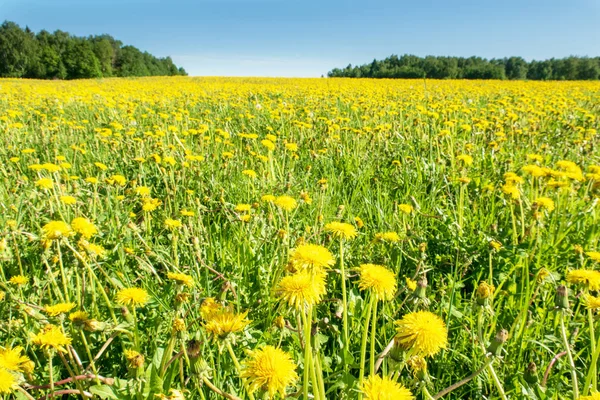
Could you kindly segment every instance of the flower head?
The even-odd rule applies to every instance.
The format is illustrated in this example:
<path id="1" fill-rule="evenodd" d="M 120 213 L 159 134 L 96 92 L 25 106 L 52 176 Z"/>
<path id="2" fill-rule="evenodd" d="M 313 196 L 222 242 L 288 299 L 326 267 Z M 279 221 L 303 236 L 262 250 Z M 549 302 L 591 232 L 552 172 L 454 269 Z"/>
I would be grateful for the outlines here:
<path id="1" fill-rule="evenodd" d="M 381 377 L 377 375 L 371 375 L 363 382 L 360 388 L 361 391 L 364 395 L 365 400 L 411 400 L 415 398 L 410 391 L 399 383 L 394 381 L 387 377 Z"/>
<path id="2" fill-rule="evenodd" d="M 540 209 L 544 209 L 548 211 L 549 212 L 553 211 L 555 207 L 554 201 L 551 199 L 547 197 L 539 197 L 534 201 L 534 206 Z"/>
<path id="3" fill-rule="evenodd" d="M 26 355 L 22 355 L 23 347 L 19 346 L 12 348 L 0 348 L 0 370 L 3 369 L 14 372 L 21 372 L 25 369 L 27 369 L 27 365 L 30 363 L 30 359 Z"/>
<path id="4" fill-rule="evenodd" d="M 600 252 L 594 251 L 590 251 L 585 253 L 588 257 L 594 261 L 600 262 Z"/>
<path id="5" fill-rule="evenodd" d="M 334 237 L 344 239 L 351 239 L 356 237 L 357 233 L 356 228 L 351 224 L 334 221 L 327 224 L 324 226 L 325 231 L 331 233 Z"/>
<path id="6" fill-rule="evenodd" d="M 600 298 L 598 297 L 593 296 L 589 294 L 584 294 L 583 300 L 586 307 L 591 310 L 596 310 L 600 309 Z"/>
<path id="7" fill-rule="evenodd" d="M 379 300 L 392 300 L 397 290 L 397 282 L 395 273 L 380 265 L 370 264 L 362 264 L 359 268 L 360 279 L 359 282 L 359 288 L 362 290 L 368 290 Z"/>
<path id="8" fill-rule="evenodd" d="M 29 282 L 29 278 L 25 276 L 21 275 L 17 275 L 12 277 L 11 277 L 9 281 L 11 284 L 18 285 L 18 286 L 27 284 Z"/>
<path id="9" fill-rule="evenodd" d="M 9 394 L 16 389 L 17 385 L 17 380 L 16 376 L 7 370 L 0 368 L 0 394 Z"/>
<path id="10" fill-rule="evenodd" d="M 96 226 L 92 222 L 85 218 L 81 217 L 76 217 L 71 222 L 71 226 L 73 230 L 77 233 L 81 234 L 82 237 L 89 239 L 98 233 Z"/>
<path id="11" fill-rule="evenodd" d="M 128 288 L 120 290 L 117 294 L 116 299 L 117 303 L 123 305 L 127 305 L 136 307 L 145 305 L 149 301 L 149 296 L 146 290 L 139 288 Z"/>
<path id="12" fill-rule="evenodd" d="M 274 204 L 278 207 L 288 212 L 294 210 L 297 206 L 297 201 L 293 198 L 289 196 L 279 196 L 274 200 Z"/>
<path id="13" fill-rule="evenodd" d="M 56 316 L 70 312 L 72 309 L 76 307 L 76 303 L 57 303 L 59 304 L 44 307 L 44 311 L 49 315 L 54 317 L 55 316 Z"/>
<path id="14" fill-rule="evenodd" d="M 253 393 L 259 390 L 266 392 L 271 398 L 278 392 L 283 399 L 285 395 L 286 388 L 294 384 L 299 376 L 295 373 L 296 365 L 290 355 L 286 352 L 278 348 L 267 345 L 260 349 L 251 352 L 249 358 L 242 363 L 242 369 L 240 377 L 246 380 L 248 384 L 249 391 Z"/>
<path id="15" fill-rule="evenodd" d="M 401 239 L 398 233 L 392 231 L 390 232 L 377 233 L 375 236 L 376 240 L 386 242 L 392 243 L 396 243 L 400 241 Z"/>
<path id="16" fill-rule="evenodd" d="M 311 244 L 303 244 L 305 245 L 300 245 L 293 249 L 290 254 L 290 261 L 293 267 L 298 270 L 320 270 L 331 267 L 336 262 L 330 251 L 323 246 Z"/>
<path id="17" fill-rule="evenodd" d="M 573 284 L 586 286 L 590 290 L 597 291 L 595 290 L 600 290 L 600 272 L 595 270 L 587 270 L 580 269 L 576 270 L 572 270 L 568 272 L 566 278 L 567 282 Z"/>
<path id="18" fill-rule="evenodd" d="M 204 329 L 216 339 L 224 339 L 231 334 L 243 331 L 250 322 L 246 317 L 248 312 L 236 313 L 223 306 L 217 311 L 211 314 L 204 324 Z"/>
<path id="19" fill-rule="evenodd" d="M 408 352 L 412 355 L 432 356 L 438 353 L 441 349 L 446 348 L 448 332 L 445 324 L 440 317 L 428 311 L 418 311 L 407 314 L 400 320 L 396 322 L 396 332 L 395 341 L 397 345 Z"/>
<path id="20" fill-rule="evenodd" d="M 72 236 L 73 232 L 70 225 L 62 221 L 51 221 L 42 227 L 42 237 L 46 240 L 57 240 L 66 237 Z"/>
<path id="21" fill-rule="evenodd" d="M 67 352 L 65 346 L 70 345 L 72 340 L 57 326 L 51 325 L 46 325 L 39 333 L 32 338 L 32 342 L 45 350 L 48 350 L 52 349 L 63 353 Z"/>
<path id="22" fill-rule="evenodd" d="M 408 204 L 400 204 L 399 203 L 398 208 L 402 213 L 406 214 L 410 214 L 412 213 L 414 209 L 412 205 Z"/>
<path id="23" fill-rule="evenodd" d="M 183 285 L 190 287 L 194 287 L 194 281 L 192 277 L 192 276 L 186 274 L 180 273 L 167 273 L 167 278 L 174 281 L 178 284 Z"/>
<path id="24" fill-rule="evenodd" d="M 314 305 L 318 303 L 326 292 L 325 283 L 325 274 L 322 272 L 313 272 L 305 270 L 282 278 L 275 289 L 277 296 L 289 304 L 288 305 L 297 309 L 304 309 L 304 307 Z"/>

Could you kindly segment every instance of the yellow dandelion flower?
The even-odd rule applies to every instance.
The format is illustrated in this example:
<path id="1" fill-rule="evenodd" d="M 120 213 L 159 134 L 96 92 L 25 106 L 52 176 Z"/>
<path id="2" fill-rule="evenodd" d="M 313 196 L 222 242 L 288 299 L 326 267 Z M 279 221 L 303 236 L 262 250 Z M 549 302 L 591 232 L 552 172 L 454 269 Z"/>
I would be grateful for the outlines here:
<path id="1" fill-rule="evenodd" d="M 26 369 L 28 364 L 29 364 L 30 360 L 26 355 L 21 355 L 24 350 L 22 346 L 18 346 L 13 348 L 4 348 L 0 347 L 0 370 L 4 369 L 9 371 L 16 372 L 22 372 Z"/>
<path id="2" fill-rule="evenodd" d="M 89 239 L 98 233 L 98 229 L 96 227 L 92 222 L 85 218 L 81 217 L 76 217 L 71 222 L 71 227 L 75 232 L 80 234 L 83 238 Z"/>
<path id="3" fill-rule="evenodd" d="M 124 186 L 127 182 L 127 179 L 122 175 L 114 175 L 110 178 L 116 185 L 120 186 Z"/>
<path id="4" fill-rule="evenodd" d="M 477 289 L 477 297 L 480 299 L 486 299 L 493 295 L 493 294 L 495 290 L 495 286 L 487 283 L 488 282 L 482 281 L 479 285 Z"/>
<path id="5" fill-rule="evenodd" d="M 73 232 L 70 225 L 62 221 L 51 221 L 42 227 L 42 237 L 46 240 L 57 240 L 66 237 L 72 236 Z"/>
<path id="6" fill-rule="evenodd" d="M 267 139 L 263 139 L 265 140 L 261 140 L 261 144 L 265 147 L 270 151 L 273 151 L 275 148 L 275 144 L 271 141 Z"/>
<path id="7" fill-rule="evenodd" d="M 360 388 L 360 390 L 363 394 L 365 400 L 411 400 L 415 398 L 409 390 L 397 382 L 387 377 L 381 377 L 377 375 L 372 375 L 365 379 Z"/>
<path id="8" fill-rule="evenodd" d="M 53 180 L 48 178 L 42 178 L 38 180 L 35 183 L 36 186 L 42 189 L 52 189 L 54 184 Z"/>
<path id="9" fill-rule="evenodd" d="M 213 298 L 211 297 L 209 298 L 205 298 L 200 306 L 200 314 L 204 320 L 209 320 L 212 316 L 224 307 Z"/>
<path id="10" fill-rule="evenodd" d="M 401 239 L 398 233 L 392 231 L 390 232 L 377 233 L 374 238 L 379 241 L 382 241 L 392 243 L 396 243 L 400 241 Z"/>
<path id="11" fill-rule="evenodd" d="M 120 290 L 117 294 L 116 299 L 117 303 L 122 305 L 126 305 L 135 307 L 144 305 L 149 301 L 149 296 L 146 290 L 139 288 L 134 287 Z"/>
<path id="12" fill-rule="evenodd" d="M 593 310 L 597 310 L 600 309 L 600 299 L 599 297 L 595 297 L 591 295 L 587 294 L 585 294 L 583 298 L 585 306 L 589 309 Z"/>
<path id="13" fill-rule="evenodd" d="M 18 384 L 16 376 L 7 370 L 0 368 L 0 394 L 9 394 L 13 392 L 17 388 Z"/>
<path id="14" fill-rule="evenodd" d="M 518 200 L 520 197 L 520 192 L 517 186 L 512 184 L 507 183 L 501 187 L 502 192 L 507 195 L 511 197 L 514 200 Z"/>
<path id="15" fill-rule="evenodd" d="M 397 289 L 397 285 L 396 274 L 383 266 L 372 264 L 362 264 L 359 268 L 359 273 L 360 277 L 359 282 L 359 288 L 362 290 L 369 290 L 375 296 L 377 300 L 391 300 L 393 299 Z"/>
<path id="16" fill-rule="evenodd" d="M 61 314 L 65 314 L 69 312 L 76 307 L 76 303 L 57 303 L 59 304 L 44 307 L 44 312 L 45 312 L 49 315 L 54 317 L 59 315 Z"/>
<path id="17" fill-rule="evenodd" d="M 417 281 L 410 279 L 412 278 L 406 277 L 405 279 L 407 288 L 411 291 L 415 291 L 417 287 Z"/>
<path id="18" fill-rule="evenodd" d="M 573 284 L 586 286 L 590 290 L 597 291 L 595 290 L 600 290 L 600 272 L 593 270 L 584 270 L 581 269 L 577 270 L 572 270 L 568 272 L 566 278 L 567 282 Z"/>
<path id="19" fill-rule="evenodd" d="M 489 240 L 489 245 L 492 249 L 497 251 L 501 249 L 502 247 L 502 243 L 499 243 L 501 242 L 495 240 L 491 240 L 490 242 Z"/>
<path id="20" fill-rule="evenodd" d="M 143 186 L 139 186 L 135 188 L 135 190 L 136 194 L 142 197 L 145 197 L 150 196 L 151 192 L 151 190 L 149 187 Z"/>
<path id="21" fill-rule="evenodd" d="M 213 313 L 204 324 L 204 327 L 207 332 L 212 335 L 214 339 L 224 339 L 231 334 L 234 334 L 243 331 L 250 322 L 246 317 L 248 312 L 238 313 L 233 312 L 224 307 Z"/>
<path id="22" fill-rule="evenodd" d="M 263 202 L 272 203 L 276 200 L 276 197 L 272 195 L 268 194 L 262 196 L 261 199 Z"/>
<path id="23" fill-rule="evenodd" d="M 357 233 L 356 228 L 352 225 L 347 223 L 343 223 L 334 221 L 329 223 L 325 225 L 324 230 L 330 233 L 335 237 L 343 239 L 351 239 L 356 237 Z"/>
<path id="24" fill-rule="evenodd" d="M 469 156 L 471 155 L 461 154 L 455 158 L 465 166 L 469 166 L 473 164 L 473 157 Z"/>
<path id="25" fill-rule="evenodd" d="M 274 203 L 276 206 L 288 212 L 294 210 L 297 206 L 297 201 L 293 198 L 289 196 L 279 196 L 275 198 Z"/>
<path id="26" fill-rule="evenodd" d="M 539 197 L 533 202 L 534 206 L 541 209 L 545 209 L 549 212 L 553 211 L 555 207 L 554 201 L 552 199 L 545 197 Z"/>
<path id="27" fill-rule="evenodd" d="M 312 244 L 303 244 L 291 250 L 290 257 L 291 263 L 295 269 L 302 270 L 318 270 L 331 267 L 336 262 L 331 252 L 323 246 Z"/>
<path id="28" fill-rule="evenodd" d="M 61 202 L 62 203 L 66 205 L 73 205 L 77 203 L 77 199 L 75 197 L 66 195 L 64 196 L 60 196 L 59 198 Z"/>
<path id="29" fill-rule="evenodd" d="M 169 218 L 167 218 L 164 223 L 166 229 L 174 230 L 182 227 L 182 223 L 181 221 Z"/>
<path id="30" fill-rule="evenodd" d="M 82 324 L 86 323 L 89 319 L 89 316 L 87 312 L 83 311 L 75 311 L 69 315 L 69 320 L 74 323 L 77 324 Z"/>
<path id="31" fill-rule="evenodd" d="M 247 170 L 243 170 L 242 173 L 244 175 L 254 179 L 255 177 L 256 179 L 258 175 L 257 174 L 254 170 L 248 169 Z"/>
<path id="32" fill-rule="evenodd" d="M 21 275 L 17 275 L 10 278 L 9 283 L 16 285 L 24 285 L 28 283 L 29 282 L 29 278 L 25 276 Z"/>
<path id="33" fill-rule="evenodd" d="M 325 282 L 325 274 L 321 272 L 314 273 L 308 270 L 304 270 L 282 278 L 275 289 L 276 295 L 290 306 L 300 310 L 319 303 L 322 297 L 326 293 Z"/>
<path id="34" fill-rule="evenodd" d="M 412 205 L 408 204 L 400 204 L 399 203 L 398 208 L 402 213 L 406 214 L 410 214 L 414 211 L 414 207 Z"/>
<path id="35" fill-rule="evenodd" d="M 178 284 L 183 285 L 190 287 L 194 287 L 194 282 L 193 278 L 189 275 L 181 273 L 167 273 L 167 278 L 174 281 Z"/>
<path id="36" fill-rule="evenodd" d="M 252 208 L 250 204 L 237 204 L 234 210 L 237 212 L 249 212 L 251 209 Z"/>
<path id="37" fill-rule="evenodd" d="M 67 352 L 65 346 L 70 345 L 72 340 L 60 329 L 62 328 L 52 325 L 46 325 L 39 333 L 32 338 L 32 342 L 40 347 L 45 350 L 48 350 L 52 349 L 63 353 Z"/>
<path id="38" fill-rule="evenodd" d="M 584 253 L 588 256 L 588 257 L 594 261 L 600 262 L 600 252 L 592 251 Z"/>
<path id="39" fill-rule="evenodd" d="M 124 355 L 127 361 L 129 368 L 135 369 L 140 367 L 143 366 L 145 359 L 143 355 L 136 351 L 132 349 L 129 349 L 124 351 Z"/>
<path id="40" fill-rule="evenodd" d="M 577 399 L 580 400 L 600 400 L 600 392 L 595 392 L 597 393 L 593 393 L 588 396 L 581 396 Z"/>
<path id="41" fill-rule="evenodd" d="M 423 373 L 427 371 L 427 363 L 426 359 L 420 356 L 416 355 L 415 356 L 411 356 L 406 362 L 410 369 L 412 370 L 413 376 L 417 377 L 422 376 Z"/>
<path id="42" fill-rule="evenodd" d="M 397 345 L 412 355 L 431 356 L 435 355 L 442 349 L 446 348 L 448 342 L 447 339 L 448 334 L 446 326 L 444 322 L 439 316 L 427 311 L 418 311 L 407 314 L 400 320 L 396 322 L 396 332 L 395 341 Z"/>
<path id="43" fill-rule="evenodd" d="M 271 399 L 277 392 L 283 398 L 288 387 L 294 385 L 299 376 L 295 373 L 296 365 L 291 356 L 286 352 L 278 348 L 267 345 L 260 349 L 250 352 L 249 358 L 243 361 L 240 377 L 247 381 L 249 392 L 253 393 L 259 390 L 266 392 Z"/>

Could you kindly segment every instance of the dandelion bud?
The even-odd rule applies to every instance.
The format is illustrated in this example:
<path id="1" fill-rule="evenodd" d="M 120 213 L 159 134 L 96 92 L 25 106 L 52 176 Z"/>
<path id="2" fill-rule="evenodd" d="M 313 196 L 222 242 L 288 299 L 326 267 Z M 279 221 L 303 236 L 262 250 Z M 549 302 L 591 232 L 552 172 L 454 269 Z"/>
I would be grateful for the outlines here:
<path id="1" fill-rule="evenodd" d="M 489 298 L 493 295 L 495 288 L 494 286 L 482 281 L 479 285 L 477 289 L 477 303 L 480 305 L 485 305 L 489 302 Z"/>
<path id="2" fill-rule="evenodd" d="M 493 356 L 498 356 L 500 353 L 503 344 L 507 341 L 508 337 L 508 331 L 504 329 L 501 329 L 492 340 L 490 344 L 487 349 L 487 353 L 491 354 Z"/>
<path id="3" fill-rule="evenodd" d="M 186 326 L 184 320 L 180 318 L 176 318 L 173 322 L 173 330 L 176 332 L 182 332 L 186 330 Z"/>
<path id="4" fill-rule="evenodd" d="M 524 373 L 524 379 L 527 383 L 531 384 L 535 384 L 538 382 L 539 378 L 537 374 L 537 367 L 535 363 L 534 362 L 530 362 L 527 367 Z"/>
<path id="5" fill-rule="evenodd" d="M 426 291 L 428 284 L 427 278 L 424 275 L 422 278 L 418 280 L 416 289 L 415 294 L 419 299 L 425 299 L 426 297 Z"/>
<path id="6" fill-rule="evenodd" d="M 568 295 L 568 290 L 566 286 L 562 285 L 561 285 L 557 287 L 555 299 L 555 304 L 556 308 L 564 310 L 568 310 L 570 308 L 569 304 Z"/>
<path id="7" fill-rule="evenodd" d="M 186 351 L 187 355 L 191 358 L 198 358 L 200 354 L 201 348 L 201 341 L 194 339 L 192 339 L 187 342 L 186 347 Z"/>
<path id="8" fill-rule="evenodd" d="M 579 255 L 584 253 L 584 250 L 582 246 L 580 245 L 574 245 L 573 248 L 575 253 Z"/>
<path id="9" fill-rule="evenodd" d="M 283 229 L 279 229 L 281 230 L 278 230 L 277 235 L 279 238 L 283 240 L 287 236 L 287 232 Z"/>
<path id="10" fill-rule="evenodd" d="M 427 243 L 424 242 L 419 244 L 419 250 L 422 254 L 423 253 L 426 251 L 427 247 Z"/>
<path id="11" fill-rule="evenodd" d="M 120 312 L 121 310 L 121 315 L 125 318 L 127 322 L 133 324 L 134 322 L 134 321 L 133 317 L 129 311 L 126 307 L 121 307 Z"/>
<path id="12" fill-rule="evenodd" d="M 129 368 L 136 369 L 142 367 L 144 363 L 145 359 L 143 355 L 138 352 L 134 350 L 125 350 L 124 354 L 127 360 Z"/>
<path id="13" fill-rule="evenodd" d="M 286 326 L 285 318 L 283 316 L 279 316 L 275 319 L 274 324 L 277 328 L 282 329 Z"/>
<path id="14" fill-rule="evenodd" d="M 104 330 L 105 326 L 105 324 L 99 321 L 94 319 L 89 319 L 91 320 L 86 320 L 83 325 L 84 330 L 88 331 L 89 332 L 94 332 Z"/>

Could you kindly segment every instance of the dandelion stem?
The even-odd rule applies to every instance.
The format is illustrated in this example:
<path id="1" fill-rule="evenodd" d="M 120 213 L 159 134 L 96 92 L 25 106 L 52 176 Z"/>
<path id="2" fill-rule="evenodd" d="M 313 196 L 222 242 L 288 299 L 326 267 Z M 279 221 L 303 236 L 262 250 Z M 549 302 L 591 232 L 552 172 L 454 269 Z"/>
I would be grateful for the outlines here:
<path id="1" fill-rule="evenodd" d="M 304 326 L 304 351 L 305 349 L 304 358 L 304 364 L 303 387 L 304 399 L 309 400 L 308 390 L 311 365 L 310 358 L 311 360 L 311 327 L 309 323 L 309 319 L 306 314 L 310 314 L 310 320 L 312 320 L 312 307 L 310 307 L 306 313 L 302 313 L 303 324 Z"/>
<path id="2" fill-rule="evenodd" d="M 488 371 L 491 375 L 493 379 L 494 383 L 497 388 L 499 392 L 500 396 L 503 400 L 507 400 L 506 396 L 501 383 L 493 367 L 492 363 L 488 363 L 487 366 Z"/>
<path id="3" fill-rule="evenodd" d="M 371 332 L 370 355 L 370 374 L 374 376 L 375 370 L 375 357 L 376 359 L 375 349 L 377 321 L 377 316 L 378 304 L 377 299 L 373 295 L 374 301 L 372 315 Z"/>
<path id="4" fill-rule="evenodd" d="M 583 389 L 583 396 L 588 395 L 590 388 L 590 384 L 592 384 L 592 391 L 596 392 L 597 386 L 597 363 L 598 351 L 595 338 L 594 322 L 593 317 L 593 311 L 590 309 L 588 309 L 588 320 L 590 335 L 590 347 L 593 351 L 592 358 L 592 362 L 585 381 L 585 385 Z"/>
<path id="5" fill-rule="evenodd" d="M 365 324 L 363 328 L 363 332 L 361 345 L 359 377 L 359 386 L 361 386 L 364 379 L 365 366 L 366 354 L 367 342 L 369 329 L 369 325 L 372 312 L 373 304 L 375 300 L 375 296 L 371 296 L 366 313 L 366 317 Z M 359 395 L 359 399 L 362 399 L 362 395 L 363 394 Z"/>
<path id="6" fill-rule="evenodd" d="M 227 339 L 226 343 L 226 347 L 228 351 L 238 373 L 239 374 L 241 373 L 242 369 L 237 357 L 234 352 L 230 342 Z M 249 391 L 247 386 L 245 382 L 244 381 L 244 386 L 246 389 L 247 395 L 250 400 L 254 400 L 254 398 L 253 394 Z"/>
<path id="7" fill-rule="evenodd" d="M 463 379 L 449 386 L 436 394 L 432 396 L 433 400 L 436 400 L 441 398 L 447 394 L 469 382 L 477 376 L 489 365 L 490 365 L 493 360 L 494 359 L 490 357 L 481 367 L 470 375 Z"/>
<path id="8" fill-rule="evenodd" d="M 597 343 L 592 356 L 591 365 L 586 377 L 583 395 L 587 395 L 589 392 L 590 386 L 592 379 L 596 380 L 597 376 L 596 371 L 598 359 L 600 355 L 600 344 Z M 593 389 L 596 390 L 597 386 L 594 382 Z"/>
<path id="9" fill-rule="evenodd" d="M 571 372 L 572 381 L 573 389 L 573 399 L 576 400 L 579 398 L 579 394 L 577 377 L 576 370 L 569 343 L 566 332 L 564 320 L 564 312 L 560 311 L 560 320 L 561 334 L 567 355 Z"/>
<path id="10" fill-rule="evenodd" d="M 340 271 L 341 277 L 342 289 L 343 325 L 343 340 L 344 352 L 348 352 L 349 341 L 348 326 L 348 317 L 347 302 L 346 279 L 344 262 L 343 239 L 340 239 Z M 346 363 L 344 360 L 344 366 Z"/>

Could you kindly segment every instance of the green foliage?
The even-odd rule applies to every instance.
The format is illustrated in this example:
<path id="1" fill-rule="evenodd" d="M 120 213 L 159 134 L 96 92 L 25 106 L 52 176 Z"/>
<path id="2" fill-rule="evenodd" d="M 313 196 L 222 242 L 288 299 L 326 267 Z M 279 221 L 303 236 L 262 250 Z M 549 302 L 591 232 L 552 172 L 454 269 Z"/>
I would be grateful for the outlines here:
<path id="1" fill-rule="evenodd" d="M 53 34 L 43 30 L 36 35 L 27 28 L 23 29 L 14 22 L 5 21 L 0 27 L 0 77 L 51 79 L 74 79 L 118 76 L 122 77 L 137 76 L 164 76 L 187 75 L 184 69 L 175 65 L 170 57 L 158 58 L 146 52 L 142 52 L 133 46 L 126 46 L 109 35 L 90 36 L 85 38 L 73 36 L 57 29 Z"/>
<path id="2" fill-rule="evenodd" d="M 442 79 L 500 79 L 521 80 L 525 79 L 536 80 L 596 80 L 600 78 L 600 57 L 591 58 L 585 57 L 572 57 L 528 62 L 520 57 L 513 57 L 489 60 L 478 57 L 465 58 L 461 57 L 445 57 L 427 56 L 423 58 L 412 55 L 392 56 L 380 61 L 376 60 L 368 64 L 353 67 L 350 63 L 345 69 L 335 68 L 328 73 L 328 77 L 377 78 L 398 78 L 409 79 L 419 78 Z"/>

